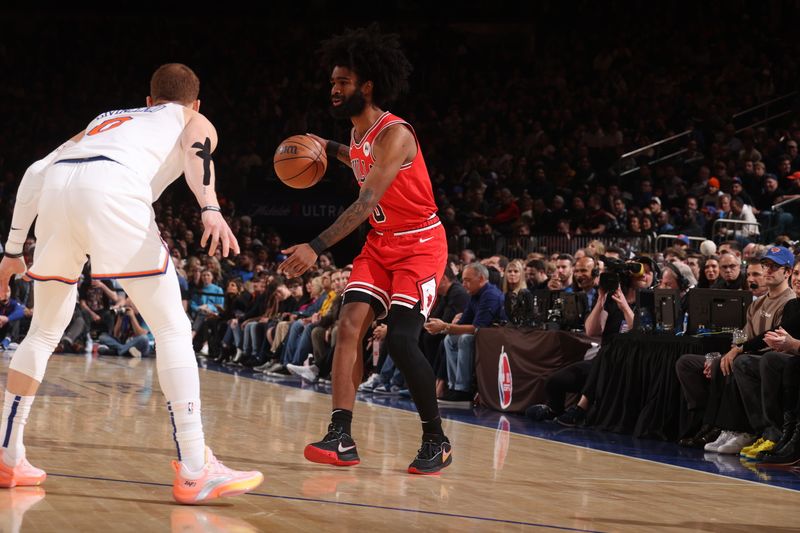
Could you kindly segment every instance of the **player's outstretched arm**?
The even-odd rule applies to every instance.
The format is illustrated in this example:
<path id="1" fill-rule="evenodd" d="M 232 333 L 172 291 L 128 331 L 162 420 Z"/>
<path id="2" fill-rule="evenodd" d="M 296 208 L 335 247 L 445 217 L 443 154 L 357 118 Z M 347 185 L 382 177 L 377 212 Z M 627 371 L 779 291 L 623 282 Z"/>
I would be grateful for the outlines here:
<path id="1" fill-rule="evenodd" d="M 42 188 L 44 176 L 44 170 L 57 158 L 61 151 L 73 145 L 83 136 L 85 132 L 81 131 L 43 158 L 30 165 L 25 173 L 17 191 L 10 233 L 5 249 L 7 255 L 17 255 L 22 253 L 22 249 L 32 223 L 38 213 L 38 204 Z"/>
<path id="2" fill-rule="evenodd" d="M 389 128 L 382 133 L 376 146 L 380 151 L 381 156 L 369 172 L 361 188 L 358 199 L 345 210 L 333 224 L 309 243 L 292 246 L 282 252 L 290 255 L 279 267 L 279 272 L 283 272 L 289 277 L 299 276 L 312 266 L 321 252 L 338 242 L 354 230 L 369 217 L 399 172 L 401 166 L 416 153 L 416 141 L 412 133 L 405 127 L 397 126 Z"/>
<path id="3" fill-rule="evenodd" d="M 223 257 L 227 257 L 231 250 L 235 255 L 239 254 L 239 246 L 237 240 L 221 213 L 215 190 L 215 171 L 212 154 L 217 144 L 217 133 L 211 122 L 199 113 L 193 113 L 187 123 L 181 138 L 181 144 L 184 155 L 184 175 L 201 208 L 204 231 L 200 244 L 204 247 L 210 238 L 209 255 L 213 255 L 221 241 Z"/>
<path id="4" fill-rule="evenodd" d="M 44 178 L 44 171 L 58 156 L 63 149 L 73 145 L 83 136 L 85 132 L 81 131 L 49 154 L 28 167 L 17 191 L 9 236 L 5 246 L 5 254 L 0 264 L 0 299 L 6 298 L 9 293 L 9 280 L 14 274 L 25 273 L 26 267 L 23 257 L 23 249 L 30 227 L 38 213 L 38 205 Z"/>

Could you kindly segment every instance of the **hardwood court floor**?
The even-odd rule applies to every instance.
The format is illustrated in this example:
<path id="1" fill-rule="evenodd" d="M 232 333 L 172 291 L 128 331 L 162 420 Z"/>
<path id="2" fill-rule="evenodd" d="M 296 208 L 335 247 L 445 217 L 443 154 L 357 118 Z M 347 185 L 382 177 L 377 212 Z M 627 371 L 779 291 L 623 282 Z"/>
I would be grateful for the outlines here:
<path id="1" fill-rule="evenodd" d="M 444 426 L 454 446 L 454 463 L 441 477 L 418 477 L 404 472 L 419 444 L 418 420 L 415 413 L 361 402 L 356 406 L 354 432 L 363 463 L 346 469 L 308 463 L 301 457 L 304 445 L 325 433 L 330 409 L 330 395 L 201 369 L 205 435 L 219 458 L 232 467 L 262 469 L 267 480 L 255 493 L 200 507 L 178 506 L 171 499 L 171 461 L 175 450 L 153 360 L 54 355 L 25 432 L 29 460 L 49 473 L 44 487 L 0 490 L 0 532 L 124 531 L 148 532 L 362 531 L 738 531 L 798 531 L 800 492 L 782 489 L 447 420 Z"/>

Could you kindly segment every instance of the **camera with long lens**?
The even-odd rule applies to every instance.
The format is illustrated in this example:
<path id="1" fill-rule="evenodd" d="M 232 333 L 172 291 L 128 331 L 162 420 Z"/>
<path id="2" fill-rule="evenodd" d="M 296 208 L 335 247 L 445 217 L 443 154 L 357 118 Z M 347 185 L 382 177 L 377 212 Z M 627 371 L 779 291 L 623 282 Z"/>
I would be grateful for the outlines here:
<path id="1" fill-rule="evenodd" d="M 630 285 L 631 277 L 639 277 L 644 276 L 645 272 L 643 263 L 634 261 L 624 261 L 617 259 L 603 257 L 605 268 L 604 272 L 600 274 L 599 281 L 599 286 L 609 294 L 614 292 L 621 286 L 625 291 Z"/>

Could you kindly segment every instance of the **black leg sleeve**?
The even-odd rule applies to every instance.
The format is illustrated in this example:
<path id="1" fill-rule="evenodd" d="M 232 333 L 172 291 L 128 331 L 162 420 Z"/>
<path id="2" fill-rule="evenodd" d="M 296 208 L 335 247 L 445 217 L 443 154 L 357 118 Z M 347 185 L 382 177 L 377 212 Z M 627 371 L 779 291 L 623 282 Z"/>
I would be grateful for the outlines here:
<path id="1" fill-rule="evenodd" d="M 433 420 L 439 416 L 439 412 L 435 389 L 435 379 L 433 369 L 419 348 L 419 340 L 424 320 L 418 308 L 411 309 L 401 306 L 393 305 L 388 315 L 387 322 L 388 329 L 387 336 L 388 351 L 396 366 L 404 375 L 410 393 L 417 407 L 422 422 Z"/>

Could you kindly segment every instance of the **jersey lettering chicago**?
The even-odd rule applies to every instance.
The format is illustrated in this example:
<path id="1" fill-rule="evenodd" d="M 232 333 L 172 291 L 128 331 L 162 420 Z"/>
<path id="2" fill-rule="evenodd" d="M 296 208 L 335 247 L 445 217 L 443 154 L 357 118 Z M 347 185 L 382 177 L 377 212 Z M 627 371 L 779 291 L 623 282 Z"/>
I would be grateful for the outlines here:
<path id="1" fill-rule="evenodd" d="M 358 144 L 355 140 L 354 129 L 351 133 L 350 152 L 351 165 L 358 183 L 360 187 L 376 161 L 373 149 L 375 140 L 383 130 L 391 126 L 400 124 L 409 128 L 415 137 L 418 152 L 412 161 L 401 166 L 395 179 L 385 193 L 370 218 L 371 225 L 380 231 L 395 230 L 420 226 L 435 216 L 437 209 L 434 198 L 430 179 L 420 146 L 413 129 L 407 122 L 387 111 L 383 113 L 369 129 Z"/>
<path id="2" fill-rule="evenodd" d="M 157 199 L 165 188 L 183 173 L 183 160 L 180 144 L 180 137 L 185 126 L 184 107 L 178 104 L 168 103 L 149 107 L 109 111 L 99 115 L 89 123 L 83 136 L 76 144 L 65 150 L 59 155 L 59 159 L 84 158 L 98 156 L 105 156 L 133 171 L 151 186 L 153 200 Z"/>

